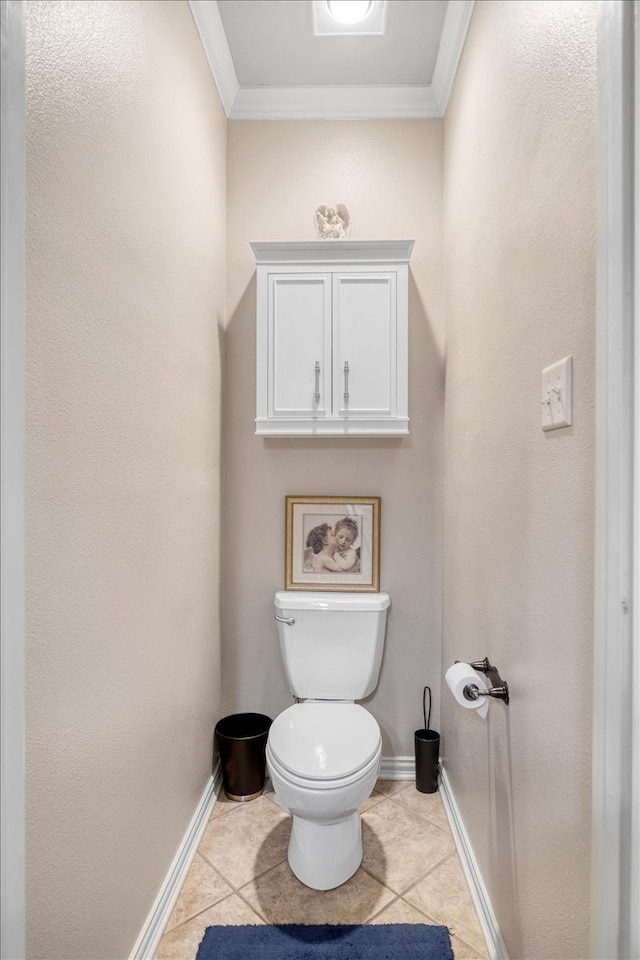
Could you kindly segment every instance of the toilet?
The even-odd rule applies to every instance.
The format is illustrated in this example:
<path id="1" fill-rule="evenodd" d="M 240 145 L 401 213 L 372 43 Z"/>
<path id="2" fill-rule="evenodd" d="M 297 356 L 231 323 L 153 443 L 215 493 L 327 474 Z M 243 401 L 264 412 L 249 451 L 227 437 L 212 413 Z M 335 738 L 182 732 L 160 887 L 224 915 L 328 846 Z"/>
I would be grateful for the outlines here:
<path id="1" fill-rule="evenodd" d="M 279 591 L 274 600 L 280 647 L 290 688 L 297 702 L 283 711 L 270 726 L 266 750 L 267 765 L 278 803 L 293 815 L 288 854 L 289 865 L 300 881 L 313 889 L 328 890 L 343 884 L 358 868 L 362 859 L 360 808 L 372 791 L 378 774 L 382 749 L 380 729 L 374 717 L 355 701 L 365 698 L 376 688 L 382 658 L 389 596 L 385 593 L 343 593 Z"/>

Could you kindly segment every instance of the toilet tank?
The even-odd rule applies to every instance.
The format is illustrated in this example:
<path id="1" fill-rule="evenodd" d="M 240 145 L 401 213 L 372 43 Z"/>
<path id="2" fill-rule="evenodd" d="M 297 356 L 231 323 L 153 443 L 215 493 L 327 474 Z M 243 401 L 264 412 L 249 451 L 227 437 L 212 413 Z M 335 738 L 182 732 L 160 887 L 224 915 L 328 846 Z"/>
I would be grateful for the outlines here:
<path id="1" fill-rule="evenodd" d="M 384 644 L 387 610 L 391 601 L 387 593 L 343 593 L 280 591 L 274 597 L 275 610 L 280 646 L 288 681 L 293 695 L 301 699 L 360 700 L 369 695 L 377 685 Z"/>

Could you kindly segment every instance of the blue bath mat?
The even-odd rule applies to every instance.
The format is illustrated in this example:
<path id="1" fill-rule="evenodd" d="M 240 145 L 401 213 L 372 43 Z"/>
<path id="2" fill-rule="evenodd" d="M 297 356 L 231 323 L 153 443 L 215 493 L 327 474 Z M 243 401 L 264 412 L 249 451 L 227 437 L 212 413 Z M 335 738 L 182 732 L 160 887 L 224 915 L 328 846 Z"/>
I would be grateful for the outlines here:
<path id="1" fill-rule="evenodd" d="M 207 928 L 195 960 L 407 960 L 454 960 L 448 929 L 443 926 L 420 924 L 344 925 L 308 925 L 286 924 L 282 925 L 269 925 L 211 926 Z"/>

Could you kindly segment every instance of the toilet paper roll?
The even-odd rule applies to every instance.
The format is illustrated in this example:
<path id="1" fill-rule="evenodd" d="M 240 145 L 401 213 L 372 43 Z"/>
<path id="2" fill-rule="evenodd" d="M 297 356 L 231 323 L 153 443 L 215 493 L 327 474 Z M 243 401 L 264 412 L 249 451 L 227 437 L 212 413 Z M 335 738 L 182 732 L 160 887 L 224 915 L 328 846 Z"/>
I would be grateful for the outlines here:
<path id="1" fill-rule="evenodd" d="M 467 663 L 457 661 L 446 671 L 445 678 L 447 685 L 458 703 L 467 709 L 476 710 L 482 718 L 486 717 L 489 707 L 489 700 L 488 696 L 482 696 L 475 700 L 471 700 L 465 697 L 464 690 L 469 684 L 474 684 L 481 690 L 486 690 L 485 679 Z"/>

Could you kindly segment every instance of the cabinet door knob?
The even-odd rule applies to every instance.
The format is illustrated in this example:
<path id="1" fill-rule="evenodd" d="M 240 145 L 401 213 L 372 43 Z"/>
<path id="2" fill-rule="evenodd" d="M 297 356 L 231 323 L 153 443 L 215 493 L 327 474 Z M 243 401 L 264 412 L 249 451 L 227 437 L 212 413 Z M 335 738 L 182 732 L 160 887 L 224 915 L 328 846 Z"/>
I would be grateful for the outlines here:
<path id="1" fill-rule="evenodd" d="M 317 405 L 320 401 L 320 373 L 321 371 L 320 364 L 317 360 L 315 363 L 315 389 L 314 400 Z"/>
<path id="2" fill-rule="evenodd" d="M 349 362 L 345 360 L 344 367 L 344 402 L 346 406 L 349 401 Z"/>

